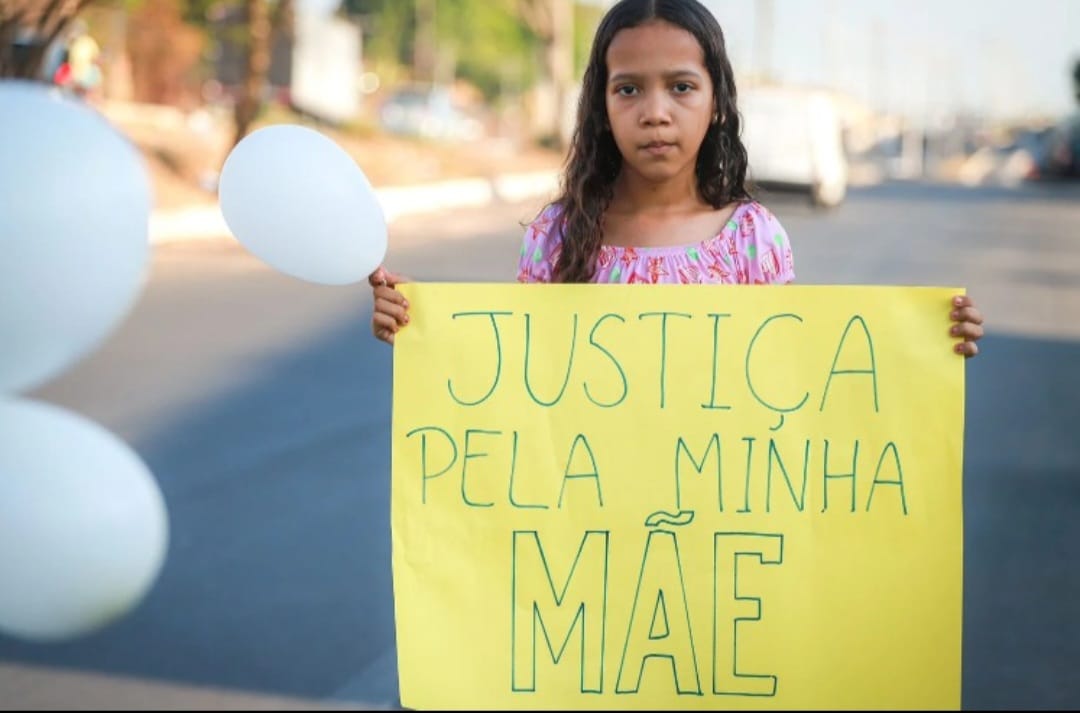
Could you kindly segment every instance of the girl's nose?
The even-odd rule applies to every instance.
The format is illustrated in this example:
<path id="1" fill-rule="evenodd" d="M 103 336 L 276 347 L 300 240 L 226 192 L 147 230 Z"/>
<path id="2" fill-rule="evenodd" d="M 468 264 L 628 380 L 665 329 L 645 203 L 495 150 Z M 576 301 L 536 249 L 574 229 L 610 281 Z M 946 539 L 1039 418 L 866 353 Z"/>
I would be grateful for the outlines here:
<path id="1" fill-rule="evenodd" d="M 663 125 L 670 122 L 670 114 L 668 106 L 663 93 L 657 92 L 650 92 L 644 99 L 641 106 L 641 112 L 640 121 L 643 126 L 650 126 Z"/>

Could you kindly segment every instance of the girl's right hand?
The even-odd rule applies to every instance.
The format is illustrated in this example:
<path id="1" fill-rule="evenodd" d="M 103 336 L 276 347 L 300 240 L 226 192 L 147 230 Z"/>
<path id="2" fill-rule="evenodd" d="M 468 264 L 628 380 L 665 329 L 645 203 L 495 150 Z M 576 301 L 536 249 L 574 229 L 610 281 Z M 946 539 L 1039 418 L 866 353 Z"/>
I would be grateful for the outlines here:
<path id="1" fill-rule="evenodd" d="M 399 284 L 409 282 L 407 278 L 393 273 L 380 266 L 376 271 L 369 276 L 369 283 L 373 288 L 373 307 L 372 330 L 375 337 L 393 346 L 395 334 L 410 321 L 407 311 L 409 305 L 401 293 L 394 287 Z"/>

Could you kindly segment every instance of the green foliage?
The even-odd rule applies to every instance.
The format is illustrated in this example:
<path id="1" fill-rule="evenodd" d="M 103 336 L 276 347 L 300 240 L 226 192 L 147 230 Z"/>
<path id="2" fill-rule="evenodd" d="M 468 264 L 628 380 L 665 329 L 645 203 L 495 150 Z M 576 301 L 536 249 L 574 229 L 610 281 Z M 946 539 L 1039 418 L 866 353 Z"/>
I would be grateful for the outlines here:
<path id="1" fill-rule="evenodd" d="M 456 75 L 475 84 L 489 99 L 501 93 L 517 93 L 534 82 L 536 64 L 533 59 L 537 41 L 517 15 L 513 2 L 506 0 L 440 0 L 437 33 L 441 54 L 449 53 L 456 61 Z"/>
<path id="2" fill-rule="evenodd" d="M 391 0 L 343 0 L 342 5 L 342 11 L 352 16 L 378 14 L 390 6 L 395 5 L 405 5 L 406 3 L 399 1 L 395 3 Z"/>
<path id="3" fill-rule="evenodd" d="M 575 8 L 574 30 L 574 61 L 575 75 L 579 77 L 584 73 L 592 48 L 593 36 L 605 11 L 599 6 L 591 3 L 587 4 L 578 3 Z"/>
<path id="4" fill-rule="evenodd" d="M 212 7 L 217 4 L 219 0 L 184 0 L 183 5 L 183 17 L 184 21 L 194 26 L 206 29 L 210 23 L 209 16 L 209 12 Z M 127 0 L 128 3 L 133 0 Z"/>
<path id="5" fill-rule="evenodd" d="M 416 27 L 415 14 L 415 6 L 413 0 L 343 0 L 341 10 L 345 14 L 359 19 L 363 28 L 365 53 L 374 64 L 408 64 L 411 60 L 414 36 Z"/>
<path id="6" fill-rule="evenodd" d="M 514 94 L 531 87 L 537 79 L 542 66 L 540 41 L 519 13 L 519 0 L 436 0 L 436 51 L 442 63 L 452 62 L 453 75 L 475 84 L 489 99 L 501 93 Z M 360 19 L 364 28 L 365 54 L 372 65 L 385 67 L 390 65 L 409 66 L 412 62 L 416 29 L 416 0 L 343 0 L 342 12 Z M 575 8 L 575 70 L 579 75 L 587 61 L 593 33 L 602 11 L 599 6 L 591 3 L 578 3 Z"/>

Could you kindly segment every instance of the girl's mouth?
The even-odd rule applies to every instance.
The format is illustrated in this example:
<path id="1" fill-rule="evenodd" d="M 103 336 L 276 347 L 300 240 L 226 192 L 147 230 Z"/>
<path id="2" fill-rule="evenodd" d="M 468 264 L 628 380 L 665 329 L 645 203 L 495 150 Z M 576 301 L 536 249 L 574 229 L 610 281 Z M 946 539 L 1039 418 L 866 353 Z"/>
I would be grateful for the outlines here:
<path id="1" fill-rule="evenodd" d="M 675 148 L 675 144 L 670 142 L 654 141 L 643 145 L 641 149 L 651 155 L 658 156 L 668 153 Z"/>

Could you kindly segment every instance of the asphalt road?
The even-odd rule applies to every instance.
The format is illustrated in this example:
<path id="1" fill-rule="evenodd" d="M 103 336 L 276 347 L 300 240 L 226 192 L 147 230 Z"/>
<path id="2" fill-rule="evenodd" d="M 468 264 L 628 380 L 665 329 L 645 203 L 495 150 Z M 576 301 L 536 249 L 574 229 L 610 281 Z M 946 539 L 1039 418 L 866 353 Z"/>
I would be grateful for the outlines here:
<path id="1" fill-rule="evenodd" d="M 369 336 L 370 298 L 365 286 L 333 288 L 302 283 L 269 270 L 229 240 L 173 244 L 157 248 L 150 280 L 135 310 L 101 350 L 34 395 L 91 417 L 130 443 L 156 475 L 169 508 L 171 540 L 166 566 L 144 604 L 108 630 L 81 640 L 46 647 L 0 636 L 0 706 L 44 705 L 55 678 L 32 679 L 11 664 L 84 672 L 98 678 L 100 700 L 108 701 L 112 676 L 333 704 L 392 708 L 397 703 L 389 533 L 389 441 L 391 350 Z M 1051 186 L 1008 190 L 902 185 L 857 189 L 842 208 L 822 214 L 787 196 L 764 197 L 792 235 L 800 283 L 957 285 L 969 288 L 988 317 L 982 355 L 968 363 L 965 447 L 965 567 L 964 708 L 1080 707 L 1080 440 L 1075 435 L 1080 411 L 1080 189 Z M 513 280 L 522 228 L 533 206 L 517 205 L 403 220 L 393 226 L 390 265 L 418 280 Z"/>

